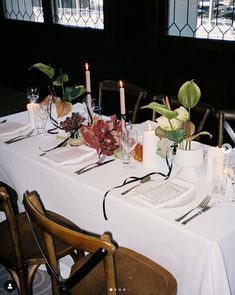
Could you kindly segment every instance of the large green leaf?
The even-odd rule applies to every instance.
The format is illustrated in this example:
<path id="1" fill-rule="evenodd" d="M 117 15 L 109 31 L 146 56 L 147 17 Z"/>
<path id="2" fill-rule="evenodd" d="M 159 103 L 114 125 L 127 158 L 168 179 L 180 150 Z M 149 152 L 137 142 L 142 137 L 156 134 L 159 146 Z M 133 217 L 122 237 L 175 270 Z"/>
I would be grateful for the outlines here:
<path id="1" fill-rule="evenodd" d="M 60 86 L 64 84 L 66 81 L 67 83 L 69 79 L 67 74 L 61 74 L 63 75 L 59 75 L 53 82 L 53 85 L 56 86 Z"/>
<path id="2" fill-rule="evenodd" d="M 164 130 L 160 127 L 157 127 L 155 131 L 155 134 L 160 138 L 167 138 L 171 141 L 173 141 L 179 143 L 183 141 L 184 140 L 185 132 L 183 129 L 178 129 L 174 131 L 168 131 Z"/>
<path id="3" fill-rule="evenodd" d="M 49 65 L 49 66 L 42 63 L 37 63 L 35 64 L 28 69 L 30 69 L 35 68 L 41 71 L 47 75 L 51 80 L 54 76 L 55 72 L 53 68 Z"/>
<path id="4" fill-rule="evenodd" d="M 185 131 L 182 129 L 178 129 L 174 131 L 165 131 L 166 136 L 168 139 L 177 143 L 179 143 L 183 141 L 185 135 Z"/>
<path id="5" fill-rule="evenodd" d="M 192 80 L 184 83 L 180 88 L 178 94 L 178 98 L 180 102 L 184 107 L 189 109 L 194 107 L 199 101 L 201 96 L 201 92 L 200 89 L 196 83 Z"/>
<path id="6" fill-rule="evenodd" d="M 86 92 L 86 88 L 82 85 L 77 85 L 79 86 L 71 87 L 67 87 L 66 86 L 64 95 L 67 100 L 71 101 L 76 98 L 80 96 Z"/>
<path id="7" fill-rule="evenodd" d="M 141 107 L 141 109 L 147 108 L 151 109 L 165 117 L 170 120 L 178 116 L 178 113 L 176 111 L 172 111 L 168 109 L 167 108 L 164 104 L 160 104 L 156 102 L 151 102 L 151 103 L 145 106 Z"/>

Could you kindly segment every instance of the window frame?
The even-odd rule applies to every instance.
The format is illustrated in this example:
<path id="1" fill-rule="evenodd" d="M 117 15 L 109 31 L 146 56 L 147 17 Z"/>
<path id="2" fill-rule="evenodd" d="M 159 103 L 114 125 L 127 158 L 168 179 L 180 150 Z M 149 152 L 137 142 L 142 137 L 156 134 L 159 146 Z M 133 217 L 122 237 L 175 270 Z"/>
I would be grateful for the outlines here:
<path id="1" fill-rule="evenodd" d="M 235 40 L 233 41 L 213 39 L 195 38 L 191 37 L 179 36 L 171 36 L 167 34 L 168 26 L 168 5 L 167 1 L 156 0 L 157 4 L 156 11 L 157 11 L 155 21 L 156 32 L 155 37 L 155 42 L 156 46 L 158 46 L 163 49 L 172 48 L 177 48 L 177 51 L 188 51 L 197 52 L 198 50 L 203 51 L 215 52 L 219 52 L 223 51 L 224 53 L 229 52 L 234 52 L 235 46 Z"/>
<path id="2" fill-rule="evenodd" d="M 64 24 L 56 22 L 57 18 L 56 9 L 56 0 L 41 0 L 44 21 L 42 22 L 29 21 L 17 19 L 6 18 L 4 14 L 4 6 L 3 1 L 0 1 L 0 19 L 4 21 L 4 20 L 9 21 L 14 21 L 24 23 L 28 22 L 29 23 L 34 25 L 35 24 L 50 24 L 55 26 L 59 26 L 69 28 L 67 29 L 87 30 L 101 31 L 101 32 L 105 31 L 105 14 L 106 16 L 105 9 L 105 0 L 103 0 L 103 14 L 104 20 L 103 18 L 104 28 L 100 29 L 88 27 L 74 26 Z"/>

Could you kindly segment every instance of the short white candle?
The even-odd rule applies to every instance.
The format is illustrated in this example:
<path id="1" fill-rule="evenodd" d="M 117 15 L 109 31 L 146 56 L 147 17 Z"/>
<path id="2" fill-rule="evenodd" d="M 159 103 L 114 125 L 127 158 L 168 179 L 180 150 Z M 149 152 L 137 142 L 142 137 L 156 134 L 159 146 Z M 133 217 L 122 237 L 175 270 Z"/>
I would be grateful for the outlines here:
<path id="1" fill-rule="evenodd" d="M 39 107 L 38 103 L 31 102 L 27 104 L 28 117 L 28 121 L 30 122 L 32 128 L 35 128 L 35 117 L 37 114 L 38 109 Z"/>
<path id="2" fill-rule="evenodd" d="M 157 136 L 155 135 L 155 131 L 156 130 L 152 129 L 151 124 L 149 124 L 149 129 L 144 131 L 143 148 L 143 164 L 145 168 L 154 168 L 156 164 L 156 158 L 157 140 Z"/>
<path id="3" fill-rule="evenodd" d="M 211 182 L 212 181 L 213 167 L 213 162 L 214 158 L 219 157 L 224 157 L 224 155 L 221 148 L 217 147 L 208 147 L 207 156 L 207 180 Z"/>
<path id="4" fill-rule="evenodd" d="M 126 113 L 125 104 L 125 89 L 123 87 L 123 83 L 124 82 L 120 81 L 120 111 L 122 118 L 122 127 L 124 131 L 125 125 L 125 121 L 123 117 L 123 115 L 124 117 Z"/>
<path id="5" fill-rule="evenodd" d="M 91 90 L 91 86 L 90 73 L 88 65 L 88 63 L 86 63 L 85 66 L 85 70 L 86 86 L 86 91 L 88 92 L 87 97 L 87 106 L 91 115 L 92 115 L 92 107 Z"/>

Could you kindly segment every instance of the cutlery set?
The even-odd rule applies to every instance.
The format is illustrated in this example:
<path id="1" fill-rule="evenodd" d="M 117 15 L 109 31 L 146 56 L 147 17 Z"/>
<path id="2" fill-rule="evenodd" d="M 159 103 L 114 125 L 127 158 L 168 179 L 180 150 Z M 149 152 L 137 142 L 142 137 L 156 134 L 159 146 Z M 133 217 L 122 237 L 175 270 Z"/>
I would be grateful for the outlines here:
<path id="1" fill-rule="evenodd" d="M 102 155 L 100 159 L 97 162 L 89 164 L 90 165 L 87 165 L 80 169 L 74 172 L 75 173 L 79 175 L 80 175 L 95 168 L 102 166 L 111 162 L 115 160 L 116 159 L 112 159 L 105 161 L 104 161 L 106 157 L 105 155 Z"/>
<path id="2" fill-rule="evenodd" d="M 183 215 L 175 219 L 175 221 L 180 222 L 182 220 L 189 214 L 193 211 L 197 209 L 200 209 L 200 211 L 199 211 L 195 214 L 182 222 L 183 225 L 187 224 L 190 221 L 196 217 L 207 211 L 213 207 L 208 205 L 211 199 L 211 196 L 209 195 L 207 195 L 198 205 L 187 212 Z"/>
<path id="3" fill-rule="evenodd" d="M 21 140 L 32 137 L 34 134 L 33 135 L 34 131 L 35 130 L 30 130 L 27 134 L 23 135 L 19 135 L 11 139 L 4 142 L 4 143 L 9 144 L 14 143 Z"/>

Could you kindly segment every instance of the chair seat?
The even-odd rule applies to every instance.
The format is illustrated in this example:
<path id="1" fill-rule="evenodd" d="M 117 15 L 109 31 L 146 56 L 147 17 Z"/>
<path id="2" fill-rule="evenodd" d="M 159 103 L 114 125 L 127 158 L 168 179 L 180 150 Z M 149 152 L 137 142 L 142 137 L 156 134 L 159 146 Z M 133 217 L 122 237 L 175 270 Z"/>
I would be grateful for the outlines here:
<path id="1" fill-rule="evenodd" d="M 124 247 L 118 247 L 114 255 L 114 260 L 116 272 L 116 284 L 117 294 L 140 295 L 144 294 L 147 295 L 171 295 L 176 294 L 176 282 L 172 275 L 161 266 L 140 254 Z M 89 295 L 105 295 L 107 294 L 103 262 L 100 262 L 96 267 L 71 290 L 72 294 Z M 85 263 L 91 255 L 89 254 L 74 264 L 71 271 L 71 275 Z"/>
<path id="2" fill-rule="evenodd" d="M 45 264 L 45 260 L 44 260 L 33 236 L 31 227 L 25 212 L 22 212 L 16 216 L 16 220 L 19 226 L 19 231 L 21 242 L 23 259 L 28 265 L 41 264 Z M 14 269 L 17 264 L 11 239 L 11 235 L 8 224 L 7 220 L 0 223 L 0 232 L 1 240 L 5 242 L 0 244 L 0 262 L 7 267 L 13 268 Z M 74 249 L 70 246 L 61 241 L 55 240 L 55 245 L 57 257 L 60 258 L 71 253 Z M 61 220 L 64 225 L 65 219 L 61 216 L 53 212 L 48 211 L 48 216 L 49 214 L 50 219 L 55 219 L 59 222 Z M 71 225 L 76 226 L 72 222 Z"/>

